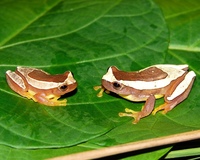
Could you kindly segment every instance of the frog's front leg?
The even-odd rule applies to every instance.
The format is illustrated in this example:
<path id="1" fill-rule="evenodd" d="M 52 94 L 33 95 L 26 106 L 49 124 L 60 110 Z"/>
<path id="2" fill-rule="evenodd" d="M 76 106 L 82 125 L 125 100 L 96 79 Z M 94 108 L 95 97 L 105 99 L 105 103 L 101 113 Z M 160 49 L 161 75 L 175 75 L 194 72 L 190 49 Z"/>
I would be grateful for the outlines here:
<path id="1" fill-rule="evenodd" d="M 33 100 L 36 102 L 38 102 L 45 105 L 50 106 L 65 106 L 67 105 L 67 101 L 66 99 L 62 100 L 58 100 L 59 97 L 57 97 L 53 95 L 48 95 L 48 96 L 43 93 L 38 93 L 33 96 Z"/>
<path id="2" fill-rule="evenodd" d="M 173 86 L 171 87 L 176 87 L 175 90 L 172 88 L 169 89 L 169 92 L 166 93 L 164 99 L 165 99 L 165 103 L 154 109 L 154 111 L 152 113 L 154 116 L 158 111 L 163 110 L 163 112 L 161 113 L 165 114 L 171 110 L 177 105 L 188 97 L 189 94 L 193 84 L 195 77 L 195 73 L 192 71 L 190 71 L 185 77 L 181 83 L 180 82 L 177 86 Z M 170 91 L 173 90 L 173 92 Z"/>
<path id="3" fill-rule="evenodd" d="M 97 97 L 102 97 L 103 95 L 104 90 L 107 94 L 111 93 L 102 86 L 94 86 L 94 88 L 93 86 L 94 90 L 99 90 L 100 88 L 100 91 L 97 95 Z"/>
<path id="4" fill-rule="evenodd" d="M 138 123 L 140 119 L 149 115 L 152 111 L 154 107 L 155 103 L 155 99 L 154 95 L 150 95 L 145 103 L 145 104 L 142 109 L 141 111 L 137 112 L 133 110 L 126 108 L 125 111 L 127 113 L 121 113 L 120 111 L 119 116 L 121 117 L 126 116 L 133 117 L 134 119 L 133 124 L 134 124 Z"/>

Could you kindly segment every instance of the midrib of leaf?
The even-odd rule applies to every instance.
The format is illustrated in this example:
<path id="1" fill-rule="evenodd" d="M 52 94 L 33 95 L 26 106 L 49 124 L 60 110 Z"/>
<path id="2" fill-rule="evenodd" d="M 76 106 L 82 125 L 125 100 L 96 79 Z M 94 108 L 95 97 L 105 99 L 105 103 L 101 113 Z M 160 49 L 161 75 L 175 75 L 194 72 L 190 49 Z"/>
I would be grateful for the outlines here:
<path id="1" fill-rule="evenodd" d="M 2 47 L 0 47 L 0 49 L 7 48 L 6 46 L 2 46 L 5 44 L 20 33 L 21 32 L 29 26 L 35 21 L 37 20 L 44 15 L 50 10 L 59 4 L 62 0 L 57 0 L 55 4 L 54 4 L 48 8 L 43 12 L 42 12 L 37 16 L 33 19 L 28 22 L 30 23 L 28 23 L 22 27 L 18 29 L 15 33 L 16 34 L 13 34 L 9 37 L 6 39 L 1 43 Z M 9 45 L 7 46 L 13 46 L 11 45 L 13 44 Z"/>
<path id="2" fill-rule="evenodd" d="M 121 0 L 119 0 L 104 12 L 100 15 L 88 23 L 75 30 L 70 31 L 72 32 L 66 32 L 68 33 L 61 34 L 54 36 L 50 36 L 42 38 L 35 39 L 19 42 L 3 46 L 6 43 L 11 39 L 17 35 L 22 31 L 29 26 L 35 21 L 44 15 L 50 10 L 60 3 L 63 0 L 58 1 L 54 6 L 53 6 L 44 12 L 39 15 L 29 23 L 25 26 L 22 28 L 18 30 L 19 31 L 15 33 L 17 34 L 13 34 L 10 38 L 6 38 L 8 39 L 2 43 L 2 46 L 0 46 L 0 49 L 3 49 L 26 43 L 39 41 L 46 40 L 50 39 L 57 38 L 68 35 L 70 34 L 78 31 L 85 28 L 91 24 L 95 22 L 103 16 L 101 15 L 104 15 L 117 5 L 119 4 Z"/>
<path id="3" fill-rule="evenodd" d="M 192 9 L 187 11 L 180 12 L 175 14 L 173 14 L 166 16 L 165 17 L 166 20 L 172 18 L 174 18 L 181 15 L 187 15 L 193 12 L 195 12 L 199 10 L 200 10 L 200 6 L 199 8 Z"/>
<path id="4" fill-rule="evenodd" d="M 169 44 L 169 49 L 174 50 L 179 50 L 191 52 L 200 52 L 200 47 L 199 46 L 195 47 L 185 46 L 187 45 L 182 45 L 178 44 L 180 45 L 176 44 Z"/>

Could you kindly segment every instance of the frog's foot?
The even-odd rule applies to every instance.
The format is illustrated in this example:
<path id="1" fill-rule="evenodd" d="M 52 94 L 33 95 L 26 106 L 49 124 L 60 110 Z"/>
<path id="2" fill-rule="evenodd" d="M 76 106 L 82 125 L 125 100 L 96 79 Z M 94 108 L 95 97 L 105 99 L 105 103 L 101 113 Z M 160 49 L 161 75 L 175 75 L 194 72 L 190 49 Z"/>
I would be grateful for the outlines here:
<path id="1" fill-rule="evenodd" d="M 154 107 L 155 101 L 155 97 L 152 95 L 150 95 L 147 100 L 144 106 L 143 106 L 141 111 L 137 112 L 133 110 L 126 108 L 125 111 L 127 113 L 119 113 L 120 118 L 121 117 L 126 116 L 132 117 L 136 120 L 133 121 L 133 125 L 134 124 L 138 123 L 140 119 L 149 115 L 152 111 Z"/>
<path id="2" fill-rule="evenodd" d="M 131 123 L 135 124 L 138 123 L 140 119 L 141 119 L 143 114 L 141 113 L 143 112 L 137 112 L 128 108 L 126 108 L 125 111 L 127 113 L 124 113 L 120 112 L 119 115 L 121 117 L 128 116 L 129 117 L 133 117 L 134 119 L 135 120 Z"/>
<path id="3" fill-rule="evenodd" d="M 99 93 L 98 92 L 97 97 L 102 97 L 103 95 L 103 93 L 104 91 L 109 94 L 109 91 L 104 88 L 101 86 L 95 86 L 93 87 L 95 91 L 96 89 L 96 91 L 100 89 L 101 89 Z"/>
<path id="4" fill-rule="evenodd" d="M 45 105 L 50 106 L 65 106 L 67 105 L 67 101 L 66 99 L 62 100 L 58 100 L 59 97 L 57 97 L 53 95 L 45 96 L 40 94 L 36 94 L 35 96 L 34 94 L 33 100 L 36 102 L 38 102 Z"/>
<path id="5" fill-rule="evenodd" d="M 161 105 L 153 110 L 152 114 L 154 115 L 159 111 L 163 110 L 162 113 L 163 114 L 165 114 L 174 108 L 177 104 L 178 103 L 165 103 Z"/>
<path id="6" fill-rule="evenodd" d="M 96 89 L 96 91 L 103 88 L 101 87 L 103 86 L 95 86 L 93 87 L 95 91 Z"/>

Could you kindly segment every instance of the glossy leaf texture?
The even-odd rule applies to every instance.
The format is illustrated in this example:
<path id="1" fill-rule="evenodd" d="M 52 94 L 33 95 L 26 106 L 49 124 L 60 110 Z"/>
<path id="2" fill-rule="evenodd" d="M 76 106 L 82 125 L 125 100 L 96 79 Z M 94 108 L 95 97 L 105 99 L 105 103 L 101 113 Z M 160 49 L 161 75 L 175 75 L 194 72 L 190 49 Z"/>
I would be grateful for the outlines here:
<path id="1" fill-rule="evenodd" d="M 180 0 L 168 1 L 157 0 L 155 1 L 162 9 L 168 28 L 169 26 L 169 35 L 170 41 L 167 53 L 164 58 L 164 64 L 189 64 L 189 70 L 193 70 L 196 74 L 196 78 L 193 87 L 189 96 L 185 101 L 180 104 L 174 109 L 165 115 L 159 114 L 159 113 L 155 116 L 150 116 L 147 118 L 145 118 L 139 123 L 133 127 L 130 127 L 130 121 L 119 126 L 115 128 L 109 132 L 105 135 L 89 141 L 89 143 L 96 144 L 104 146 L 105 145 L 109 146 L 111 145 L 144 139 L 153 138 L 156 136 L 164 136 L 177 133 L 186 132 L 192 130 L 196 130 L 200 128 L 200 123 L 198 119 L 200 111 L 199 104 L 200 106 L 199 95 L 199 74 L 200 69 L 199 62 L 200 64 L 199 43 L 199 36 L 197 30 L 200 23 L 199 19 L 200 17 L 198 13 L 200 12 L 198 6 L 200 2 L 195 0 L 191 1 L 178 1 Z M 162 103 L 164 103 L 157 99 L 157 106 Z M 152 57 L 146 57 L 151 61 Z"/>
<path id="2" fill-rule="evenodd" d="M 1 136 L 0 141 L 2 154 L 10 151 L 14 154 L 18 153 L 27 155 L 32 154 L 25 149 L 39 149 L 34 152 L 46 155 L 37 159 L 52 157 L 50 152 L 47 157 L 45 148 L 51 148 L 70 147 L 68 148 L 59 149 L 58 154 L 78 152 L 89 149 L 102 147 L 157 137 L 199 129 L 200 123 L 198 120 L 199 114 L 199 101 L 198 97 L 199 91 L 199 56 L 198 51 L 188 50 L 178 46 L 187 46 L 188 41 L 180 38 L 176 35 L 187 34 L 190 36 L 190 48 L 194 46 L 198 49 L 198 34 L 192 35 L 198 28 L 198 22 L 195 18 L 191 19 L 189 10 L 193 7 L 198 5 L 192 6 L 188 5 L 188 12 L 182 15 L 180 9 L 172 16 L 173 20 L 167 18 L 169 9 L 165 5 L 171 2 L 163 2 L 159 5 L 167 8 L 163 15 L 159 7 L 150 0 L 110 0 L 106 1 L 95 0 L 91 1 L 71 0 L 66 1 L 55 0 L 27 2 L 20 0 L 16 2 L 12 0 L 2 0 L 0 3 L 0 23 L 1 27 L 0 32 L 0 92 L 1 96 L 0 103 L 0 124 Z M 197 76 L 195 83 L 189 98 L 166 115 L 159 113 L 154 116 L 150 116 L 141 120 L 137 125 L 132 125 L 132 119 L 126 117 L 122 118 L 118 117 L 118 113 L 124 111 L 125 107 L 140 110 L 144 103 L 133 103 L 116 96 L 105 94 L 101 99 L 96 96 L 97 92 L 93 90 L 93 86 L 100 85 L 102 76 L 106 71 L 109 66 L 114 65 L 121 69 L 126 71 L 137 70 L 158 63 L 189 64 L 190 68 L 196 72 Z M 8 86 L 6 82 L 5 75 L 6 70 L 15 70 L 16 66 L 26 66 L 40 68 L 52 74 L 63 73 L 67 70 L 72 71 L 78 83 L 78 89 L 72 94 L 67 95 L 68 105 L 65 107 L 50 107 L 44 106 L 22 97 L 13 92 Z M 156 106 L 163 103 L 163 99 L 157 100 Z M 173 23 L 176 19 L 180 19 L 180 23 Z M 189 34 L 187 25 L 191 25 Z M 177 5 L 184 2 L 176 1 Z M 192 0 L 197 5 L 200 2 Z M 186 19 L 182 18 L 178 16 L 186 16 Z M 9 147 L 19 148 L 17 149 L 10 149 Z M 83 147 L 77 146 L 81 143 Z M 158 153 L 162 155 L 167 152 Z M 168 44 L 170 48 L 167 52 Z M 171 48 L 176 45 L 176 49 Z M 177 29 L 181 26 L 181 30 Z M 169 33 L 167 26 L 169 26 Z"/>

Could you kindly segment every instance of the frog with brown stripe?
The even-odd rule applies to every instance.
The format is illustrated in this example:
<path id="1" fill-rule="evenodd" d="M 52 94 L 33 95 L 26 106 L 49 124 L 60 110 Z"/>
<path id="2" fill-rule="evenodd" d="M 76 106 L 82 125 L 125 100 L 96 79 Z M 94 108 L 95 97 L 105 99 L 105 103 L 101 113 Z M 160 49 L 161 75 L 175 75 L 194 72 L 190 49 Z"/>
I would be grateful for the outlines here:
<path id="1" fill-rule="evenodd" d="M 133 122 L 135 124 L 142 118 L 147 116 L 151 113 L 155 114 L 162 109 L 164 114 L 171 110 L 177 105 L 187 98 L 190 91 L 192 87 L 194 80 L 196 76 L 193 71 L 188 71 L 188 65 L 181 65 L 161 64 L 157 64 L 159 65 L 154 65 L 143 69 L 138 71 L 128 72 L 122 71 L 113 66 L 109 68 L 107 73 L 102 77 L 102 85 L 94 87 L 96 90 L 102 88 L 97 97 L 102 97 L 104 90 L 113 92 L 117 94 L 122 97 L 131 101 L 146 101 L 144 107 L 143 105 L 142 110 L 137 112 L 133 110 L 126 108 L 125 111 L 127 113 L 119 113 L 119 117 L 128 116 L 135 118 Z M 154 109 L 155 99 L 162 98 L 160 97 L 164 97 L 165 103 L 158 107 Z"/>
<path id="2" fill-rule="evenodd" d="M 62 100 L 58 100 L 61 96 L 76 89 L 77 85 L 77 83 L 72 74 L 70 71 L 67 71 L 63 74 L 51 75 L 48 73 L 42 70 L 34 68 L 22 67 L 17 67 L 16 71 L 13 72 L 9 70 L 6 72 L 6 76 L 8 84 L 12 90 L 13 90 L 19 94 L 29 99 L 33 99 L 36 102 L 49 106 L 66 106 L 67 102 L 67 100 L 66 99 Z"/>

